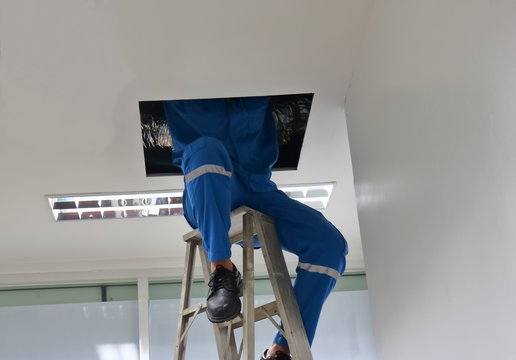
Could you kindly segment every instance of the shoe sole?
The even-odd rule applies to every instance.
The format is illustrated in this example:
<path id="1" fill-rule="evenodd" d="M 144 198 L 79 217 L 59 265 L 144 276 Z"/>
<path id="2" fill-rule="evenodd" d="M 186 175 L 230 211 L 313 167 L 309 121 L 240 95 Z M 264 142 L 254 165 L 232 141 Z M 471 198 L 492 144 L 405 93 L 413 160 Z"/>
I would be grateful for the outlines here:
<path id="1" fill-rule="evenodd" d="M 240 303 L 238 311 L 235 313 L 223 318 L 221 317 L 215 317 L 211 315 L 210 314 L 207 310 L 206 313 L 206 314 L 209 321 L 213 323 L 221 323 L 235 319 L 237 316 L 241 314 L 241 311 L 242 305 L 239 298 L 239 301 Z"/>
<path id="2" fill-rule="evenodd" d="M 237 316 L 241 314 L 241 313 L 240 309 L 236 314 L 224 318 L 220 318 L 209 316 L 211 315 L 207 313 L 207 317 L 210 322 L 215 323 L 221 323 L 235 319 Z"/>

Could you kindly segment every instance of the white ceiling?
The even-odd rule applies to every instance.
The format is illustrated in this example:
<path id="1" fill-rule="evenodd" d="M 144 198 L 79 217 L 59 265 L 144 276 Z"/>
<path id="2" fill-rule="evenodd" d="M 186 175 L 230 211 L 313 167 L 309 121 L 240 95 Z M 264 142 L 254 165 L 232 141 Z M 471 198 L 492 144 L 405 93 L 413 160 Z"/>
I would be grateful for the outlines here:
<path id="1" fill-rule="evenodd" d="M 325 214 L 343 233 L 350 244 L 349 270 L 363 270 L 363 264 L 343 103 L 352 73 L 353 60 L 358 50 L 373 0 L 326 1 L 323 6 L 314 1 L 139 1 L 88 0 L 16 1 L 0 0 L 0 193 L 3 205 L 0 211 L 0 285 L 51 283 L 131 279 L 139 276 L 178 277 L 182 274 L 183 254 L 182 234 L 190 229 L 181 217 L 54 222 L 45 194 L 56 194 L 176 189 L 182 188 L 181 177 L 145 177 L 137 101 L 146 100 L 238 96 L 315 92 L 315 97 L 298 170 L 273 174 L 279 184 L 337 181 L 337 185 Z"/>

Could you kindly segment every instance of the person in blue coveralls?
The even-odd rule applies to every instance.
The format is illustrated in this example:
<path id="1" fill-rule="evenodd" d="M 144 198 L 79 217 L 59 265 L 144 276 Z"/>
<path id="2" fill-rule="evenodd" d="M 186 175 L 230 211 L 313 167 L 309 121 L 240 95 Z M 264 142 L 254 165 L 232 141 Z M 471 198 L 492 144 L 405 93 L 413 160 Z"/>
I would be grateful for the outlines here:
<path id="1" fill-rule="evenodd" d="M 334 287 L 337 279 L 344 272 L 348 245 L 340 232 L 319 212 L 289 197 L 281 191 L 271 179 L 271 170 L 278 157 L 278 149 L 276 129 L 271 109 L 271 97 L 259 97 L 164 101 L 163 105 L 168 127 L 173 140 L 172 162 L 183 170 L 185 185 L 183 197 L 184 216 L 191 226 L 200 230 L 211 268 L 207 306 L 208 319 L 215 323 L 231 320 L 241 312 L 241 304 L 239 295 L 242 284 L 241 275 L 231 260 L 231 244 L 228 237 L 231 210 L 246 205 L 274 218 L 279 239 L 283 249 L 298 255 L 297 276 L 293 286 L 308 339 L 312 343 L 323 304 Z M 270 347 L 265 350 L 261 359 L 291 360 L 287 340 L 277 331 Z"/>

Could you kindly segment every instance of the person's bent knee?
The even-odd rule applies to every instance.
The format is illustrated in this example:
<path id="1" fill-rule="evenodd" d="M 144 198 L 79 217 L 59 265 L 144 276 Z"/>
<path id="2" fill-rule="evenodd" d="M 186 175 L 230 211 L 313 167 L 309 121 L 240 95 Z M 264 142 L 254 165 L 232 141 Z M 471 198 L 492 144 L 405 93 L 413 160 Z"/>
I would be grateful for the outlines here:
<path id="1" fill-rule="evenodd" d="M 343 236 L 339 233 L 334 238 L 331 247 L 327 250 L 330 255 L 330 259 L 329 264 L 341 274 L 343 274 L 346 266 L 346 256 L 348 253 L 348 246 L 347 242 Z"/>
<path id="2" fill-rule="evenodd" d="M 194 141 L 188 144 L 185 148 L 183 152 L 183 160 L 191 160 L 195 158 L 200 158 L 209 157 L 215 155 L 221 156 L 224 158 L 229 157 L 223 143 L 219 140 L 215 138 L 211 137 L 199 137 Z"/>
<path id="3" fill-rule="evenodd" d="M 182 166 L 185 176 L 204 166 L 211 166 L 210 172 L 218 172 L 224 175 L 231 176 L 233 169 L 231 160 L 223 143 L 218 139 L 210 137 L 200 137 L 185 147 L 183 154 L 183 161 Z"/>
<path id="4" fill-rule="evenodd" d="M 320 236 L 320 241 L 312 242 L 310 248 L 300 256 L 300 263 L 306 263 L 306 266 L 310 266 L 326 268 L 335 270 L 329 272 L 336 276 L 337 274 L 340 275 L 344 272 L 346 264 L 346 256 L 348 252 L 348 246 L 346 240 L 337 229 L 331 229 L 331 231 L 323 232 Z"/>

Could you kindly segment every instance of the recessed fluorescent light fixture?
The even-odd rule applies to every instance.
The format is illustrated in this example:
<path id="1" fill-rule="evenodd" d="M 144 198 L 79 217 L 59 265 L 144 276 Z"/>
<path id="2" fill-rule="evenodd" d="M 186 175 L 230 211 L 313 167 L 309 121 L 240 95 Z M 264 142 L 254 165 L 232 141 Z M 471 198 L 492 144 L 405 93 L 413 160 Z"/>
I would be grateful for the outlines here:
<path id="1" fill-rule="evenodd" d="M 129 193 L 58 195 L 47 195 L 48 200 L 56 221 L 70 220 L 115 219 L 146 217 L 171 216 L 182 215 L 182 190 L 173 190 L 171 191 L 136 192 Z M 277 186 L 290 197 L 316 209 L 325 209 L 327 205 L 335 184 L 331 183 Z"/>

